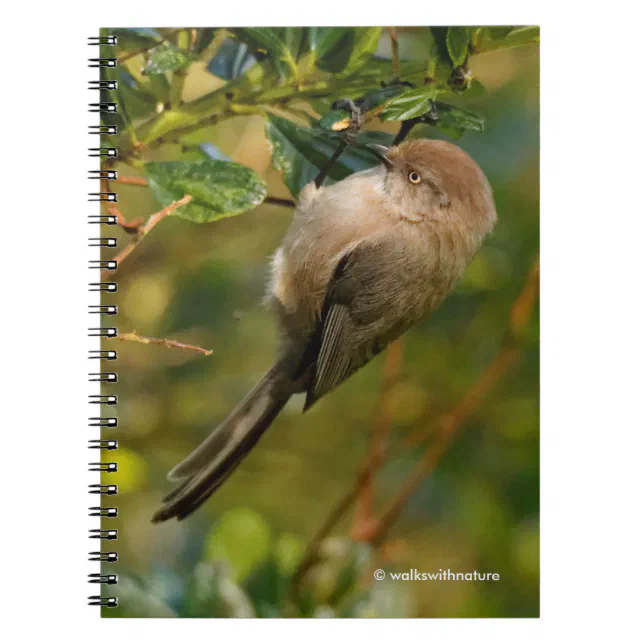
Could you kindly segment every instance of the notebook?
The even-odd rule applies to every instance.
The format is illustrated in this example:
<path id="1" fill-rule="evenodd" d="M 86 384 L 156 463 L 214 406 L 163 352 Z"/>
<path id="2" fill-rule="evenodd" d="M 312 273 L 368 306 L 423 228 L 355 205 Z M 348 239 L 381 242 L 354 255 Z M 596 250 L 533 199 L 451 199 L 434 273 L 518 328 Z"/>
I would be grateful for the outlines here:
<path id="1" fill-rule="evenodd" d="M 371 618 L 376 617 L 534 617 L 539 615 L 539 28 L 534 26 L 109 28 L 89 40 L 91 114 L 90 227 L 92 323 L 89 466 L 97 478 L 90 488 L 92 591 L 89 601 L 105 617 Z"/>

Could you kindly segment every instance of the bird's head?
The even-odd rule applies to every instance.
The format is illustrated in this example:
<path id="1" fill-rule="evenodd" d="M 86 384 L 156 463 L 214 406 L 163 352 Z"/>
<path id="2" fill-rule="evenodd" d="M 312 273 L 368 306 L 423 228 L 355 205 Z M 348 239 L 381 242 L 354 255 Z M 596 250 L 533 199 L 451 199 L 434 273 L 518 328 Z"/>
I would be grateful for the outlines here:
<path id="1" fill-rule="evenodd" d="M 428 222 L 455 221 L 479 229 L 485 234 L 491 229 L 496 219 L 496 214 L 491 188 L 483 172 L 472 158 L 460 148 L 445 141 L 425 139 L 417 139 L 390 148 L 373 144 L 369 146 L 385 167 L 384 182 L 385 193 L 393 208 L 403 217 L 412 222 Z"/>

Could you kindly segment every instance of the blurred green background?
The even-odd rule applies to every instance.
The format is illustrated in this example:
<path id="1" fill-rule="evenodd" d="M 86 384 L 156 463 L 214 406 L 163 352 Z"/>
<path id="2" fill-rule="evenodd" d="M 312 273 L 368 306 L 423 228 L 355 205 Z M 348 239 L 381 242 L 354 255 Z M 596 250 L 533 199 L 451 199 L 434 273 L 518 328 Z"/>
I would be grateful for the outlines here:
<path id="1" fill-rule="evenodd" d="M 291 208 L 265 203 L 238 216 L 200 225 L 179 217 L 166 217 L 140 244 L 117 273 L 118 292 L 103 299 L 119 305 L 118 331 L 178 340 L 213 350 L 212 355 L 106 339 L 102 348 L 118 349 L 118 384 L 104 386 L 103 393 L 118 393 L 118 430 L 104 430 L 104 438 L 118 438 L 119 450 L 113 453 L 120 469 L 102 480 L 118 484 L 118 519 L 103 520 L 103 528 L 118 528 L 118 563 L 103 568 L 119 575 L 117 609 L 104 610 L 104 616 L 253 616 L 514 617 L 539 615 L 539 354 L 537 313 L 533 313 L 521 343 L 519 359 L 461 428 L 433 473 L 418 488 L 384 544 L 378 551 L 350 540 L 351 512 L 323 545 L 324 560 L 307 574 L 299 602 L 288 598 L 289 580 L 309 540 L 354 480 L 368 447 L 382 387 L 383 354 L 302 416 L 302 397 L 293 398 L 263 439 L 220 491 L 186 521 L 153 525 L 149 518 L 171 486 L 165 474 L 203 439 L 255 383 L 273 361 L 277 332 L 271 315 L 262 305 L 269 258 L 278 246 L 292 216 Z M 381 507 L 413 469 L 422 451 L 414 438 L 431 439 L 441 415 L 453 408 L 497 353 L 507 330 L 509 314 L 539 249 L 539 69 L 538 44 L 470 56 L 468 67 L 486 91 L 458 94 L 453 102 L 485 117 L 485 133 L 466 132 L 457 142 L 481 165 L 493 187 L 500 221 L 457 289 L 434 316 L 405 334 L 402 372 L 389 393 L 392 411 L 389 455 L 376 480 L 376 508 Z M 256 171 L 266 181 L 270 197 L 292 198 L 280 172 L 273 168 L 262 114 L 243 115 L 200 128 L 140 153 L 145 162 L 199 158 L 194 146 L 211 143 L 223 155 Z M 182 67 L 181 100 L 188 103 L 223 86 L 227 79 L 208 71 L 210 61 L 193 55 Z M 500 581 L 373 581 L 373 569 L 499 573 Z M 149 188 L 115 183 L 120 211 L 130 221 L 160 210 Z M 426 54 L 419 28 L 398 29 L 400 60 L 422 60 Z M 391 42 L 384 29 L 366 66 L 391 64 Z M 145 177 L 137 159 L 116 165 L 121 176 Z M 365 128 L 395 134 L 398 124 L 375 119 Z M 409 135 L 446 138 L 438 129 L 420 124 Z M 166 41 L 195 50 L 195 40 L 183 45 L 177 34 Z M 130 56 L 129 65 L 143 66 L 146 54 Z M 128 243 L 129 235 L 118 229 L 120 249 Z M 132 119 L 135 128 L 149 116 L 142 112 Z M 321 102 L 312 109 L 322 117 Z"/>

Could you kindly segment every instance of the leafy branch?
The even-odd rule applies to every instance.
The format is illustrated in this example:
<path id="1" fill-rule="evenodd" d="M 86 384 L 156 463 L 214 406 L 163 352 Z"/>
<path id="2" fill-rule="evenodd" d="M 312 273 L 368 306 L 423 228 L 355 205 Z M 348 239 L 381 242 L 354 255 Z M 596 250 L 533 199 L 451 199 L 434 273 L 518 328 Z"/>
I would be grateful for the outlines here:
<path id="1" fill-rule="evenodd" d="M 148 181 L 144 178 L 140 177 L 128 177 L 120 176 L 113 181 L 126 185 L 130 185 L 142 187 L 148 187 L 149 185 Z M 287 207 L 294 208 L 296 205 L 295 201 L 291 199 L 271 196 L 266 196 L 263 203 L 267 203 Z"/>
<path id="2" fill-rule="evenodd" d="M 122 145 L 122 160 L 128 160 L 149 149 L 235 115 L 235 111 L 264 106 L 283 107 L 291 102 L 309 99 L 319 101 L 346 96 L 353 98 L 386 84 L 402 81 L 412 86 L 429 82 L 433 94 L 458 94 L 475 87 L 467 63 L 470 56 L 500 48 L 538 41 L 538 29 L 528 28 L 490 28 L 451 27 L 422 29 L 428 39 L 428 62 L 401 61 L 399 54 L 399 34 L 396 28 L 388 28 L 392 51 L 391 65 L 388 69 L 373 57 L 380 37 L 381 28 L 285 28 L 281 29 L 259 28 L 232 29 L 227 31 L 232 43 L 225 49 L 241 60 L 256 62 L 249 67 L 221 68 L 216 55 L 212 62 L 217 72 L 226 74 L 224 86 L 185 104 L 177 100 L 177 84 L 174 88 L 162 79 L 164 73 L 179 73 L 190 62 L 193 52 L 173 46 L 172 55 L 157 56 L 152 76 L 144 77 L 131 65 L 127 66 L 150 107 L 147 115 L 156 108 L 150 118 L 143 119 L 132 134 L 130 145 Z M 124 55 L 122 61 L 129 62 L 136 54 L 161 51 L 171 46 L 165 41 L 183 30 L 174 30 L 160 40 L 149 37 L 144 46 Z M 404 93 L 391 101 L 394 109 L 399 101 L 408 106 L 412 100 L 416 113 L 430 110 L 425 96 Z M 385 112 L 382 120 L 391 120 L 391 116 Z M 240 47 L 245 47 L 243 57 L 239 58 Z"/>

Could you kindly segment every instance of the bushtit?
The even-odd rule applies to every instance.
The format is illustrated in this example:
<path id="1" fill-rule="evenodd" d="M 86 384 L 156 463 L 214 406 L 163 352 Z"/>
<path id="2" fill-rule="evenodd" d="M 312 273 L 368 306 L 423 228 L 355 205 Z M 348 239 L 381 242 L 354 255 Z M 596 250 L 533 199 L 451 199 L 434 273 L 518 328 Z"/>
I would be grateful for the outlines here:
<path id="1" fill-rule="evenodd" d="M 304 410 L 344 381 L 415 323 L 435 310 L 455 286 L 486 235 L 491 232 L 497 218 L 490 185 L 478 165 L 460 148 L 440 140 L 416 140 L 391 148 L 371 146 L 382 162 L 380 166 L 357 173 L 328 187 L 316 188 L 312 182 L 302 190 L 292 223 L 273 260 L 268 299 L 278 318 L 281 339 L 276 362 L 246 397 L 197 449 L 169 473 L 168 480 L 181 482 L 152 518 L 156 522 L 175 517 L 182 520 L 200 506 L 228 477 L 256 443 L 293 394 L 306 392 Z"/>

